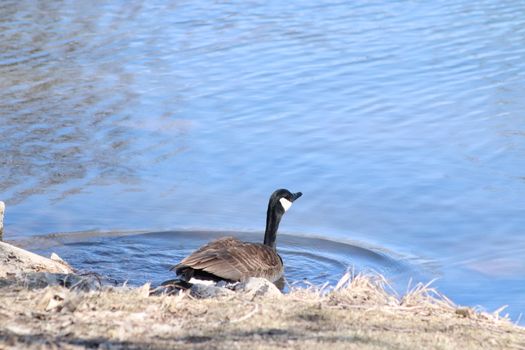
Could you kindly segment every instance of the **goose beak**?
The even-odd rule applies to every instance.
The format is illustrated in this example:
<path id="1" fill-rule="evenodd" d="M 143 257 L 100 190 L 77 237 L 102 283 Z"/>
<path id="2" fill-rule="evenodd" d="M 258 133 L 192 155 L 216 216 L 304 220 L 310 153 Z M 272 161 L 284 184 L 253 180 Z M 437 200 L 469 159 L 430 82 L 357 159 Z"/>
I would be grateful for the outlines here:
<path id="1" fill-rule="evenodd" d="M 294 201 L 302 196 L 302 192 L 296 192 L 298 193 L 293 193 L 292 196 L 292 202 L 294 202 Z"/>

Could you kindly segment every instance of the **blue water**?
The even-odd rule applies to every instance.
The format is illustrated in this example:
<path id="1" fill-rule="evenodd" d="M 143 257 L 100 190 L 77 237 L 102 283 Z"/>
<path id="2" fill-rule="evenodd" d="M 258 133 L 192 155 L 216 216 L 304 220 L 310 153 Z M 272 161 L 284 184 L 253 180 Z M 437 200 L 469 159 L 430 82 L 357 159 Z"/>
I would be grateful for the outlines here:
<path id="1" fill-rule="evenodd" d="M 261 240 L 255 232 L 201 231 L 191 230 L 186 231 L 151 232 L 145 233 L 96 233 L 92 232 L 59 234 L 36 238 L 39 242 L 34 242 L 35 237 L 27 241 L 16 241 L 16 243 L 45 256 L 54 252 L 79 269 L 79 273 L 88 272 L 96 272 L 117 282 L 132 285 L 141 285 L 148 282 L 157 285 L 164 281 L 175 278 L 175 274 L 169 269 L 197 248 L 213 239 L 233 235 L 243 240 L 256 242 Z M 304 237 L 282 233 L 279 237 L 279 253 L 285 262 L 285 292 L 291 287 L 321 286 L 328 282 L 330 288 L 335 286 L 345 272 L 373 274 L 379 273 L 389 277 L 389 283 L 400 292 L 406 290 L 407 283 L 416 278 L 423 279 L 425 270 L 416 266 L 408 259 L 398 256 L 393 256 L 390 252 L 372 247 L 363 247 L 351 242 L 344 242 L 316 237 Z"/>
<path id="2" fill-rule="evenodd" d="M 438 278 L 436 285 L 453 300 L 464 305 L 480 305 L 490 311 L 505 305 L 515 320 L 525 309 L 525 3 L 521 1 L 441 1 L 418 3 L 401 1 L 323 2 L 242 1 L 218 2 L 109 1 L 92 4 L 69 1 L 1 1 L 0 5 L 0 199 L 7 203 L 5 239 L 16 241 L 51 233 L 86 231 L 121 232 L 262 231 L 268 195 L 277 187 L 305 193 L 283 220 L 281 231 L 300 237 L 311 235 L 338 241 L 353 240 L 355 246 L 374 247 L 411 264 L 416 278 Z M 149 245 L 151 235 L 125 244 Z M 115 269 L 126 269 L 127 259 L 115 260 Z M 156 267 L 155 255 L 143 248 Z M 142 279 L 150 272 L 137 271 Z M 366 259 L 358 264 L 366 269 Z"/>

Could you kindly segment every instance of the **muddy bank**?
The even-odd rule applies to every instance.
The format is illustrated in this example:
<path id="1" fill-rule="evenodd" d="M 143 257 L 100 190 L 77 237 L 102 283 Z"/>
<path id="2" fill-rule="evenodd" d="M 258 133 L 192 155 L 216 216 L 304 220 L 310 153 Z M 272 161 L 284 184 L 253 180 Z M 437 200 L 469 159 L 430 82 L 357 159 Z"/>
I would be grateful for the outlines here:
<path id="1" fill-rule="evenodd" d="M 277 293 L 261 293 L 240 289 L 217 294 L 210 298 L 197 298 L 190 291 L 174 295 L 151 295 L 150 285 L 137 288 L 101 286 L 88 292 L 78 289 L 71 290 L 60 285 L 46 286 L 28 283 L 26 271 L 0 278 L 0 348 L 40 349 L 45 348 L 75 349 L 90 348 L 115 349 L 156 349 L 177 348 L 212 349 L 251 348 L 255 349 L 278 348 L 314 349 L 328 347 L 338 349 L 525 349 L 525 330 L 494 314 L 480 313 L 468 308 L 460 308 L 428 286 L 418 286 L 404 296 L 395 296 L 380 276 L 346 276 L 330 291 L 315 289 L 296 289 L 285 295 Z"/>

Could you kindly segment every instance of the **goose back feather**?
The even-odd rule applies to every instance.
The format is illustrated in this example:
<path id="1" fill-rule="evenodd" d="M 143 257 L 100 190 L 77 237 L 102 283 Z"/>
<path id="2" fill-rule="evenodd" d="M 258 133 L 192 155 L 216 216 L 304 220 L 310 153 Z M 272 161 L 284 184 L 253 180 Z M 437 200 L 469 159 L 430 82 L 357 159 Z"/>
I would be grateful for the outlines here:
<path id="1" fill-rule="evenodd" d="M 275 250 L 268 246 L 263 244 L 243 242 L 233 237 L 226 237 L 211 242 L 201 247 L 172 268 L 179 275 L 188 282 L 192 277 L 207 279 L 214 279 L 215 276 L 221 279 L 231 281 L 243 281 L 250 277 L 260 277 L 265 278 L 273 282 L 277 281 L 283 274 L 283 265 L 282 260 Z"/>

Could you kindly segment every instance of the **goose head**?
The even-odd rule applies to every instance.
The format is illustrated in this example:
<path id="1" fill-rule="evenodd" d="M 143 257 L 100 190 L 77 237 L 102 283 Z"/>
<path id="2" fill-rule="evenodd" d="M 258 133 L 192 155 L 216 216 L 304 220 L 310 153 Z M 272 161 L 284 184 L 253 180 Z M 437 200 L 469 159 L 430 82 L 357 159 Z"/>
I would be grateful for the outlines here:
<path id="1" fill-rule="evenodd" d="M 266 228 L 265 233 L 264 244 L 269 246 L 275 249 L 276 234 L 282 217 L 286 211 L 290 208 L 295 200 L 302 196 L 301 192 L 293 193 L 286 189 L 279 189 L 274 191 L 270 197 L 267 213 Z"/>

